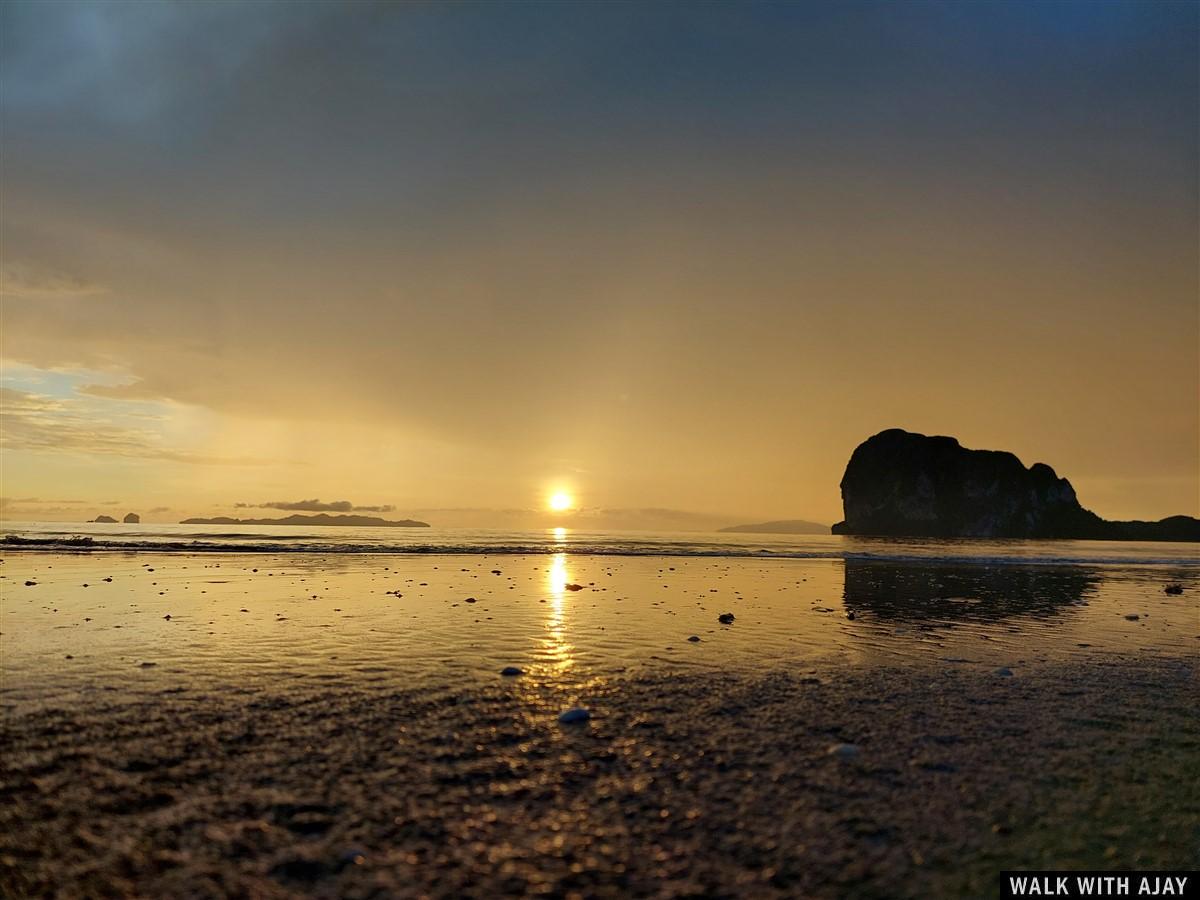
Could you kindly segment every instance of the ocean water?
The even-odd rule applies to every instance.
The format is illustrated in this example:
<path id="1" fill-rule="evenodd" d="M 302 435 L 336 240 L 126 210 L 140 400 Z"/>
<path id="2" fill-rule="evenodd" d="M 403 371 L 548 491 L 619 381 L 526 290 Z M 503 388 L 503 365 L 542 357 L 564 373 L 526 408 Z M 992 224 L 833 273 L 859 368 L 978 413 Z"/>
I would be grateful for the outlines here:
<path id="1" fill-rule="evenodd" d="M 0 707 L 14 708 L 119 692 L 139 694 L 286 679 L 443 685 L 495 678 L 502 667 L 517 665 L 536 681 L 580 687 L 630 669 L 823 669 L 845 666 L 1004 667 L 1017 673 L 1068 658 L 1195 658 L 1200 648 L 1200 545 L 1056 541 L 898 540 L 817 536 L 266 527 L 9 523 L 0 542 Z"/>
<path id="2" fill-rule="evenodd" d="M 28 541 L 34 544 L 9 543 L 6 549 L 26 548 L 185 552 L 460 554 L 574 554 L 614 556 L 724 557 L 733 558 L 775 557 L 792 559 L 1040 565 L 1200 567 L 1200 544 L 1148 542 L 886 538 L 816 535 L 739 534 L 686 532 L 586 531 L 563 528 L 529 531 L 421 528 L 385 528 L 277 526 L 239 526 L 33 522 L 0 522 L 0 540 Z"/>

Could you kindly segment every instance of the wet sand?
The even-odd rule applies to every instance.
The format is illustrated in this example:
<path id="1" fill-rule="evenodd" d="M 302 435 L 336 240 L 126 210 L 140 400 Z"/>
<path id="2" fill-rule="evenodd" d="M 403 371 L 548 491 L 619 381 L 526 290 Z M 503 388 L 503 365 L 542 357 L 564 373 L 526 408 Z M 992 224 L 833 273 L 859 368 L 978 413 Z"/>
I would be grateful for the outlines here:
<path id="1" fill-rule="evenodd" d="M 9 554 L 4 565 L 3 757 L 0 763 L 0 890 L 5 896 L 488 897 L 513 895 L 592 896 L 910 897 L 995 895 L 998 871 L 1023 868 L 1194 868 L 1200 865 L 1200 731 L 1194 580 L 1180 598 L 1162 593 L 1163 573 L 1021 575 L 681 561 L 526 558 L 458 560 L 288 561 L 216 560 Z M 557 714 L 576 705 L 592 712 L 586 723 L 560 725 Z M 500 663 L 523 667 L 521 677 L 499 676 Z M 725 608 L 737 614 L 731 627 L 715 622 Z"/>

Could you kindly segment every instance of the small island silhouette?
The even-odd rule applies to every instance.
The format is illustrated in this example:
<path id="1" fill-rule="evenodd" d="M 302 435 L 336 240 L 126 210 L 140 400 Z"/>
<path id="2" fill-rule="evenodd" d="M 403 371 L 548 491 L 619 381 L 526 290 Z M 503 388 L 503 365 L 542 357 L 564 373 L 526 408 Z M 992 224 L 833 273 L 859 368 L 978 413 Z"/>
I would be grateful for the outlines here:
<path id="1" fill-rule="evenodd" d="M 88 521 L 92 523 L 111 524 L 117 524 L 118 520 L 112 516 L 102 514 Z M 140 517 L 137 513 L 129 512 L 120 521 L 125 524 L 140 524 Z"/>
<path id="2" fill-rule="evenodd" d="M 966 449 L 953 437 L 924 435 L 891 428 L 872 436 L 854 449 L 841 483 L 845 519 L 832 527 L 835 534 L 884 536 L 1175 541 L 1200 541 L 1200 519 L 1178 515 L 1155 522 L 1137 521 L 1107 521 L 1081 506 L 1068 479 L 1060 478 L 1050 466 L 1038 462 L 1027 469 L 1012 452 Z"/>
<path id="3" fill-rule="evenodd" d="M 346 526 L 369 527 L 406 527 L 425 528 L 430 527 L 428 523 L 415 520 L 387 520 L 379 517 L 356 515 L 338 515 L 318 514 L 309 516 L 295 515 L 279 518 L 240 519 L 231 517 L 191 518 L 182 520 L 180 524 L 199 525 L 267 525 L 290 526 Z"/>

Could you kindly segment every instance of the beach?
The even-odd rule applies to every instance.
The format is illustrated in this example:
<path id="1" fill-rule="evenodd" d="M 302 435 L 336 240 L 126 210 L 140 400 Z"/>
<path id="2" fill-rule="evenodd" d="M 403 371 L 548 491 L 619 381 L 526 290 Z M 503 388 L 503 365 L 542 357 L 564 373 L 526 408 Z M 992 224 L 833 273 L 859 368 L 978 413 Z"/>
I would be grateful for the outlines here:
<path id="1" fill-rule="evenodd" d="M 955 560 L 784 558 L 548 553 L 169 552 L 123 548 L 120 552 L 6 551 L 3 566 L 3 737 L 0 881 L 7 896 L 490 897 L 511 895 L 849 897 L 995 896 L 1001 869 L 1195 869 L 1200 835 L 1200 725 L 1196 722 L 1199 576 L 1185 547 L 1172 565 L 1022 564 Z M 564 725 L 559 714 L 579 707 L 591 717 Z"/>
<path id="2" fill-rule="evenodd" d="M 790 2 L 1 0 L 0 34 L 0 898 L 496 900 L 1004 900 L 1016 896 L 1200 896 L 1200 120 L 1199 0 L 794 0 Z"/>

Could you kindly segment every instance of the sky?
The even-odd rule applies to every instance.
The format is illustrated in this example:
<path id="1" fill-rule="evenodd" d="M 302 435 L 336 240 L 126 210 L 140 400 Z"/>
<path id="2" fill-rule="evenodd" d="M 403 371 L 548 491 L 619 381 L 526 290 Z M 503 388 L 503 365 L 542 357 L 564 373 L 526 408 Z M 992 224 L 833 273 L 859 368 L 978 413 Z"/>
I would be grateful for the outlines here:
<path id="1" fill-rule="evenodd" d="M 839 480 L 854 446 L 885 427 L 954 435 L 967 446 L 1010 450 L 1070 477 L 1084 505 L 1111 519 L 1200 513 L 1200 284 L 1198 280 L 1198 6 L 1193 2 L 751 3 L 7 3 L 0 5 L 0 394 L 3 513 L 7 518 L 76 520 L 129 509 L 155 521 L 270 511 L 312 500 L 474 526 L 538 520 L 551 492 L 568 491 L 580 522 L 686 526 L 786 518 L 840 520 Z"/>

